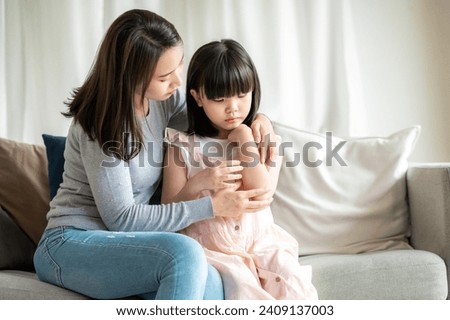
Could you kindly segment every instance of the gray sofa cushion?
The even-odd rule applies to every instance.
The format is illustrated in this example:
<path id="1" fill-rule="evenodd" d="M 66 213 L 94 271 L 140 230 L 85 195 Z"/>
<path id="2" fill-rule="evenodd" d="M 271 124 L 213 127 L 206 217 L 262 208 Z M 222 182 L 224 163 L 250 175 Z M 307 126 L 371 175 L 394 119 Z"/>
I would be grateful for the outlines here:
<path id="1" fill-rule="evenodd" d="M 47 300 L 69 299 L 73 300 L 77 299 L 89 299 L 82 295 L 56 286 L 39 281 L 35 273 L 30 272 L 11 270 L 0 271 L 0 299 L 19 300 Z"/>
<path id="2" fill-rule="evenodd" d="M 381 299 L 385 300 L 420 299 L 446 299 L 448 293 L 447 289 L 446 268 L 444 261 L 437 255 L 426 251 L 407 249 L 403 250 L 382 251 L 360 254 L 325 254 L 300 257 L 300 263 L 312 265 L 313 275 L 313 282 L 317 289 L 320 299 L 328 299 L 339 300 L 343 299 L 376 300 Z"/>
<path id="3" fill-rule="evenodd" d="M 29 270 L 33 270 L 33 256 L 36 246 L 28 237 L 12 220 L 4 210 L 0 206 L 0 270 L 8 269 Z"/>

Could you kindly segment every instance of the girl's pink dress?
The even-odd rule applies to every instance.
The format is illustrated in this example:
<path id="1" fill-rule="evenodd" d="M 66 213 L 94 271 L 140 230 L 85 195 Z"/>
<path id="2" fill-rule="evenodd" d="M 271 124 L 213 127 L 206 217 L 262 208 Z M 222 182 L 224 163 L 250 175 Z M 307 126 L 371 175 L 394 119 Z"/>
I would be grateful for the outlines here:
<path id="1" fill-rule="evenodd" d="M 256 213 L 247 213 L 238 218 L 227 218 L 219 217 L 194 223 L 180 232 L 195 239 L 203 246 L 209 263 L 215 267 L 220 273 L 223 281 L 226 299 L 318 299 L 317 292 L 311 281 L 311 267 L 300 265 L 298 261 L 298 245 L 296 240 L 284 230 L 274 223 L 270 208 Z M 227 140 L 200 137 L 193 135 L 188 136 L 184 133 L 168 128 L 166 132 L 166 141 L 170 144 L 180 148 L 186 166 L 188 179 L 193 176 L 219 159 L 230 158 L 232 151 L 231 146 Z"/>

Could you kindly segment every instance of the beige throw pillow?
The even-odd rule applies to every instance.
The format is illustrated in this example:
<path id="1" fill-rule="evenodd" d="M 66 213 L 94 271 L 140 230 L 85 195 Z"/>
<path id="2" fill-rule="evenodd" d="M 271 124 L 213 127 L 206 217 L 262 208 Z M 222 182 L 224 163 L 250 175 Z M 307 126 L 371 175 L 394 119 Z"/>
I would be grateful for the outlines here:
<path id="1" fill-rule="evenodd" d="M 378 250 L 410 248 L 408 243 L 409 229 L 409 211 L 407 202 L 406 175 L 408 160 L 420 133 L 420 126 L 402 130 L 387 137 L 375 137 L 342 139 L 328 134 L 317 134 L 274 123 L 275 132 L 282 137 L 284 158 L 277 189 L 272 206 L 275 221 L 293 235 L 298 240 L 300 255 L 327 253 L 358 253 Z"/>
<path id="2" fill-rule="evenodd" d="M 16 142 L 8 139 L 0 138 L 0 205 L 13 219 L 24 232 L 36 243 L 38 242 L 46 225 L 46 215 L 49 209 L 49 191 L 47 161 L 45 147 L 23 143 Z"/>

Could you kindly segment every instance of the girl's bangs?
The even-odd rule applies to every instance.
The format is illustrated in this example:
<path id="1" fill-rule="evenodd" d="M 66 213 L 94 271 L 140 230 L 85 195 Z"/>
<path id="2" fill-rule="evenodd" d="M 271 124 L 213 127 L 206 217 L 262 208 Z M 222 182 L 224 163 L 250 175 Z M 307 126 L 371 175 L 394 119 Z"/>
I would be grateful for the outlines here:
<path id="1" fill-rule="evenodd" d="M 202 85 L 204 93 L 209 100 L 214 99 L 234 96 L 254 90 L 254 74 L 250 67 L 247 65 L 235 63 L 233 64 L 229 63 L 225 63 L 221 62 L 217 63 L 211 68 L 203 73 L 204 77 L 203 85 Z"/>

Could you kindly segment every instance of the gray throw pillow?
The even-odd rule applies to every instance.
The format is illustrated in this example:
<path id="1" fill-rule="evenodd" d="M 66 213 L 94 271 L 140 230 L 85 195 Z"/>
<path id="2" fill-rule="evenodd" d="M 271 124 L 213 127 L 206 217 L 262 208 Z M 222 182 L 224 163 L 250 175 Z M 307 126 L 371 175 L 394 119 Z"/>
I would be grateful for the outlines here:
<path id="1" fill-rule="evenodd" d="M 0 206 L 0 270 L 5 270 L 10 269 L 28 271 L 34 270 L 33 263 L 33 257 L 36 246 L 32 240 L 21 230 Z"/>

